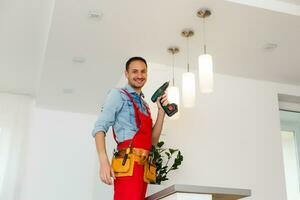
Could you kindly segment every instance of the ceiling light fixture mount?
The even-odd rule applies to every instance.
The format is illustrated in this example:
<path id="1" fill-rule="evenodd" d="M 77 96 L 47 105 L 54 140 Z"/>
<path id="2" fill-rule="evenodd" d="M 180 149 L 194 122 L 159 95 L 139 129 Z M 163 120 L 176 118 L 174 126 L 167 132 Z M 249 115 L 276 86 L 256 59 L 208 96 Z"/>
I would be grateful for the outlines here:
<path id="1" fill-rule="evenodd" d="M 197 15 L 198 17 L 203 18 L 209 17 L 211 15 L 211 11 L 207 9 L 200 9 L 199 11 L 198 9 Z"/>
<path id="2" fill-rule="evenodd" d="M 181 34 L 182 36 L 187 38 L 193 36 L 194 35 L 194 31 L 189 29 L 186 29 L 182 31 Z"/>
<path id="3" fill-rule="evenodd" d="M 179 52 L 179 48 L 177 47 L 169 47 L 168 50 L 168 52 L 174 55 L 175 54 Z"/>

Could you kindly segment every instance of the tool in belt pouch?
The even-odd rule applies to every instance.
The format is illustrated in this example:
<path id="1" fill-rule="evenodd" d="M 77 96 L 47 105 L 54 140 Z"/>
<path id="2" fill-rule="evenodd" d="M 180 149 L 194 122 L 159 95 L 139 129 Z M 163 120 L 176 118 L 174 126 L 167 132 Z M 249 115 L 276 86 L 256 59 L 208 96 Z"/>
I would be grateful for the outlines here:
<path id="1" fill-rule="evenodd" d="M 124 157 L 118 157 L 118 151 L 116 155 L 115 153 L 114 156 L 112 160 L 112 167 L 114 171 L 115 177 L 132 176 L 133 174 L 134 163 L 133 156 L 131 153 L 131 146 L 126 149 L 126 151 Z"/>
<path id="2" fill-rule="evenodd" d="M 152 149 L 150 153 L 148 158 L 148 162 L 145 162 L 144 167 L 144 181 L 147 183 L 155 183 L 156 181 L 156 167 L 154 159 L 154 149 Z"/>

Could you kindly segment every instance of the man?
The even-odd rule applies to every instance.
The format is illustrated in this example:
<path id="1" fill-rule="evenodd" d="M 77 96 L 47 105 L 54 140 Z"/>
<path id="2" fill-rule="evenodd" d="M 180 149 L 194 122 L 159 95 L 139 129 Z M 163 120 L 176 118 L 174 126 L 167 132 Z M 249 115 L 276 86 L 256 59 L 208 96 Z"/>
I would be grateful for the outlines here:
<path id="1" fill-rule="evenodd" d="M 102 182 L 109 185 L 114 184 L 114 200 L 141 200 L 145 198 L 145 196 L 147 185 L 144 181 L 144 164 L 142 161 L 134 162 L 133 175 L 122 177 L 116 177 L 117 172 L 113 170 L 109 159 L 106 152 L 105 139 L 105 135 L 111 125 L 112 126 L 115 139 L 118 145 L 117 147 L 120 152 L 125 149 L 134 149 L 129 152 L 133 154 L 138 154 L 143 151 L 143 155 L 148 155 L 152 145 L 156 145 L 158 143 L 162 128 L 165 115 L 165 113 L 159 102 L 161 102 L 164 106 L 168 104 L 167 95 L 165 94 L 157 99 L 158 114 L 154 126 L 152 126 L 152 120 L 148 106 L 143 99 L 142 87 L 143 87 L 147 80 L 147 63 L 145 59 L 140 57 L 131 57 L 126 63 L 125 75 L 129 83 L 123 89 L 112 89 L 107 97 L 98 119 L 95 124 L 93 135 L 95 138 L 100 165 L 100 177 Z M 135 155 L 135 157 L 142 156 L 140 155 Z M 122 156 L 125 156 L 124 151 Z"/>

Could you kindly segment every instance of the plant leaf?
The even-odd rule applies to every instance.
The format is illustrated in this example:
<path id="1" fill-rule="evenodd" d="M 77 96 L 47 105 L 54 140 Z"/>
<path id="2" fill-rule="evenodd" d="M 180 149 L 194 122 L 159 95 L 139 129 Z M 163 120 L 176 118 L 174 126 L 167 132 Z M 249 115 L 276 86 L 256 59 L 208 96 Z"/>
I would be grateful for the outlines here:
<path id="1" fill-rule="evenodd" d="M 160 148 L 165 144 L 163 143 L 165 142 L 161 141 L 156 145 Z"/>
<path id="2" fill-rule="evenodd" d="M 169 160 L 171 158 L 171 154 L 169 152 L 165 152 L 165 153 L 167 156 Z"/>
<path id="3" fill-rule="evenodd" d="M 174 153 L 179 150 L 177 149 L 171 149 L 170 147 L 169 151 L 172 155 Z"/>

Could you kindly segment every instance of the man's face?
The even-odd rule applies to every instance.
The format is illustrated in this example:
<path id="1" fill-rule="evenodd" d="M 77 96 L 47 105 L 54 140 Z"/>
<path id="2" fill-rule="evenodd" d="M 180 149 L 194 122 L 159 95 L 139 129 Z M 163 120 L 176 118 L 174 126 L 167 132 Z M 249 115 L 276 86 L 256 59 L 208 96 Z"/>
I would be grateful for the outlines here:
<path id="1" fill-rule="evenodd" d="M 146 82 L 147 78 L 147 67 L 145 63 L 141 61 L 137 60 L 132 62 L 131 62 L 128 68 L 128 70 L 125 70 L 125 74 L 128 80 L 128 83 L 131 87 L 136 88 L 142 88 Z"/>

